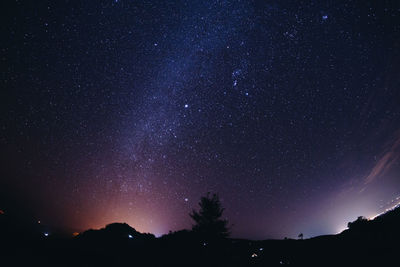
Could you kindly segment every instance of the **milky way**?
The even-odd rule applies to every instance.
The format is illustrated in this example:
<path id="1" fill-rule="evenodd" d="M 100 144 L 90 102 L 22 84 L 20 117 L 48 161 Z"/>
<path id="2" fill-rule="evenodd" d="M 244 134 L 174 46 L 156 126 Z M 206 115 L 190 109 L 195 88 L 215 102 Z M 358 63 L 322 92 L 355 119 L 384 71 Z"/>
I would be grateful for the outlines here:
<path id="1" fill-rule="evenodd" d="M 233 225 L 233 236 L 259 239 L 271 237 L 295 237 L 302 231 L 305 237 L 338 232 L 359 215 L 371 217 L 393 206 L 400 195 L 400 81 L 398 73 L 400 65 L 400 4 L 396 1 L 311 1 L 307 3 L 288 1 L 110 1 L 91 2 L 45 1 L 39 3 L 19 1 L 3 4 L 1 29 L 3 38 L 0 44 L 1 72 L 1 109 L 0 139 L 2 166 L 1 191 L 6 208 L 21 207 L 46 224 L 71 229 L 98 228 L 115 221 L 127 222 L 138 230 L 158 234 L 191 227 L 189 212 L 196 207 L 200 197 L 208 192 L 218 192 L 225 208 L 225 215 Z"/>

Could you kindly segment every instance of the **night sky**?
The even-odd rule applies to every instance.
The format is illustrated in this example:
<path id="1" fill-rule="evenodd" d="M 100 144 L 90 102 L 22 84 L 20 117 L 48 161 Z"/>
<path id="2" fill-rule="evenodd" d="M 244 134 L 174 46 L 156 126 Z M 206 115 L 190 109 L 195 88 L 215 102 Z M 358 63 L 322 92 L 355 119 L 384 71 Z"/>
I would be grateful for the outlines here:
<path id="1" fill-rule="evenodd" d="M 400 1 L 390 1 L 163 1 L 108 0 L 104 1 L 1 1 L 0 82 L 0 144 L 2 209 L 20 207 L 45 224 L 70 229 L 100 228 L 111 222 L 126 222 L 139 231 L 160 234 L 191 227 L 190 211 L 198 206 L 199 198 L 209 192 L 218 193 L 226 210 L 224 215 L 233 225 L 232 236 L 254 239 L 296 237 L 301 231 L 305 237 L 339 232 L 358 216 L 371 217 L 400 203 Z"/>

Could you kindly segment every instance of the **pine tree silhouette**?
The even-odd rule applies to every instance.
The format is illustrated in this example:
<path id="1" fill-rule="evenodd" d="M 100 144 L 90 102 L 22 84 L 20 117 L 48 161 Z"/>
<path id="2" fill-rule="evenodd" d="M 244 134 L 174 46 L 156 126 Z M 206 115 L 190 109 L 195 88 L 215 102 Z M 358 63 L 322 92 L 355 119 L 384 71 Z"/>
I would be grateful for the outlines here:
<path id="1" fill-rule="evenodd" d="M 200 207 L 199 211 L 193 210 L 190 216 L 195 222 L 192 228 L 193 232 L 195 232 L 199 234 L 203 237 L 207 239 L 222 238 L 229 236 L 230 232 L 229 233 L 228 222 L 226 219 L 221 219 L 224 210 L 217 194 L 210 195 L 210 193 L 206 193 L 208 194 L 200 199 L 199 205 Z"/>

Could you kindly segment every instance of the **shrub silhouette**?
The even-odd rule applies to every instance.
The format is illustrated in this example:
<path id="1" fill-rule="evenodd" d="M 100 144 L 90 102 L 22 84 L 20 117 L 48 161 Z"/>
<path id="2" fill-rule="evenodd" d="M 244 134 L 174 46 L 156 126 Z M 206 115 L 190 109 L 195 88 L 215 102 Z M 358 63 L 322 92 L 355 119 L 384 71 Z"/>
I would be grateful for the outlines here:
<path id="1" fill-rule="evenodd" d="M 303 233 L 300 233 L 298 236 L 298 238 L 302 240 L 303 238 Z"/>
<path id="2" fill-rule="evenodd" d="M 208 239 L 223 238 L 228 237 L 230 233 L 228 226 L 228 221 L 224 219 L 221 219 L 224 210 L 217 194 L 210 195 L 210 193 L 206 193 L 208 194 L 200 199 L 199 205 L 200 207 L 199 211 L 193 210 L 190 216 L 195 222 L 192 228 L 193 232 L 197 233 L 204 238 Z"/>
<path id="3" fill-rule="evenodd" d="M 355 221 L 351 222 L 349 222 L 347 226 L 348 226 L 349 229 L 358 229 L 356 230 L 363 228 L 367 225 L 368 221 L 368 219 L 363 216 L 359 216 Z"/>

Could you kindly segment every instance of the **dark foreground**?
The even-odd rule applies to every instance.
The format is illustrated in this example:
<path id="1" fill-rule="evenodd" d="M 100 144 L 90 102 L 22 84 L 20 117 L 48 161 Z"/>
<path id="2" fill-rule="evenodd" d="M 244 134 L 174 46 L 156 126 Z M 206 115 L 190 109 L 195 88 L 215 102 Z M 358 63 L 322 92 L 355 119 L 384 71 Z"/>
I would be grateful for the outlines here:
<path id="1" fill-rule="evenodd" d="M 112 224 L 102 230 L 90 230 L 74 238 L 59 236 L 52 234 L 45 236 L 42 231 L 40 236 L 36 233 L 18 228 L 2 218 L 0 266 L 280 266 L 284 265 L 297 266 L 400 266 L 397 254 L 400 237 L 400 210 L 397 209 L 372 221 L 361 221 L 339 235 L 325 236 L 304 240 L 274 240 L 256 241 L 232 239 L 226 239 L 207 241 L 189 231 L 180 231 L 158 238 L 150 234 L 142 234 L 125 224 Z"/>

